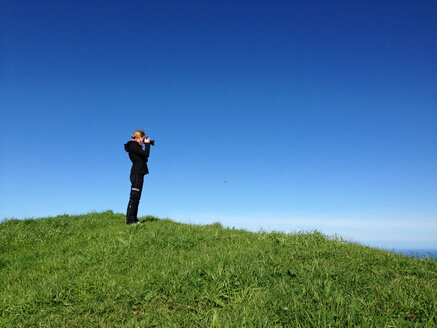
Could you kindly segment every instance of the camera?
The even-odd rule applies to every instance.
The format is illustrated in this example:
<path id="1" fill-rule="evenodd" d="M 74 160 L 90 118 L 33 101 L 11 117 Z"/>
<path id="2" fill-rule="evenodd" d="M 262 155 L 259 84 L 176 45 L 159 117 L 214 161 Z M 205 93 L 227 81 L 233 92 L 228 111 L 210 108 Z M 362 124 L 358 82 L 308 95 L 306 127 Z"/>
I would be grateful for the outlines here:
<path id="1" fill-rule="evenodd" d="M 154 146 L 155 144 L 155 140 L 150 139 L 152 140 L 150 140 L 150 145 Z M 146 139 L 148 139 L 150 138 L 146 136 Z"/>

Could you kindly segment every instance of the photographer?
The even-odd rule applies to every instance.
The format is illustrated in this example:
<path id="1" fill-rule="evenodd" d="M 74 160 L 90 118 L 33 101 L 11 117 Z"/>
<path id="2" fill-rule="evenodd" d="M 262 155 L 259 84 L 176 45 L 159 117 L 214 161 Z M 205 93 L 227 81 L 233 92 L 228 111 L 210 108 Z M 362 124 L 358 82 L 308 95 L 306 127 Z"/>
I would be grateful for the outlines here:
<path id="1" fill-rule="evenodd" d="M 143 186 L 144 176 L 149 173 L 147 163 L 150 151 L 150 144 L 154 142 L 147 138 L 143 130 L 136 130 L 131 137 L 132 139 L 124 145 L 125 149 L 129 154 L 129 157 L 133 164 L 131 170 L 130 175 L 131 187 L 129 203 L 127 208 L 126 221 L 127 225 L 138 224 L 140 223 L 137 218 L 138 208 L 139 203 Z M 144 142 L 145 149 L 142 148 Z"/>

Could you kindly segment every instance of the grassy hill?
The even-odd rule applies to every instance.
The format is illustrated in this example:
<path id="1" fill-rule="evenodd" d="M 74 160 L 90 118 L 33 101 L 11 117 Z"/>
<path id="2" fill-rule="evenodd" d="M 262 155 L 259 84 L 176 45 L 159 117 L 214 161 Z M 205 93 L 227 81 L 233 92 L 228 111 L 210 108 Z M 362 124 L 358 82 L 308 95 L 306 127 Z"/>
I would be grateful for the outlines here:
<path id="1" fill-rule="evenodd" d="M 139 219 L 146 221 L 141 225 L 126 227 L 124 215 L 108 212 L 75 216 L 62 216 L 32 220 L 8 220 L 0 223 L 0 327 L 90 327 L 242 327 L 433 327 L 437 326 L 437 260 L 411 258 L 327 237 L 317 232 L 289 234 L 275 233 L 253 233 L 241 230 L 223 228 L 219 223 L 203 226 L 177 223 L 169 220 L 150 217 Z"/>

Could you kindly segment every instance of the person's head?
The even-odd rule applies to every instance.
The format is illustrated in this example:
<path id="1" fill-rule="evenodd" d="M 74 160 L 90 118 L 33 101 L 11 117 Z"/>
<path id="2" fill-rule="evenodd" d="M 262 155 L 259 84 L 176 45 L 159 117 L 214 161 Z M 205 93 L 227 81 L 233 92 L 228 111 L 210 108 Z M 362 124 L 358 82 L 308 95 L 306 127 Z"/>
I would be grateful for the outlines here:
<path id="1" fill-rule="evenodd" d="M 132 139 L 138 139 L 142 141 L 145 137 L 145 132 L 142 130 L 136 130 L 131 136 Z"/>

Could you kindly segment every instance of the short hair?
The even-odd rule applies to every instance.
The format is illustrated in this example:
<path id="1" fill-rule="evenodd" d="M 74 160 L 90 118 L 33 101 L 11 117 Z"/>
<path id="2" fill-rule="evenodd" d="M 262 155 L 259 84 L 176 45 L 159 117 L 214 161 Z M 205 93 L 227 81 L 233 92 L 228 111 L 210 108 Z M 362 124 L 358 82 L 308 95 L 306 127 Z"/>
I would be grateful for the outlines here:
<path id="1" fill-rule="evenodd" d="M 145 133 L 144 130 L 136 130 L 131 136 L 132 139 L 139 139 L 145 137 Z"/>

